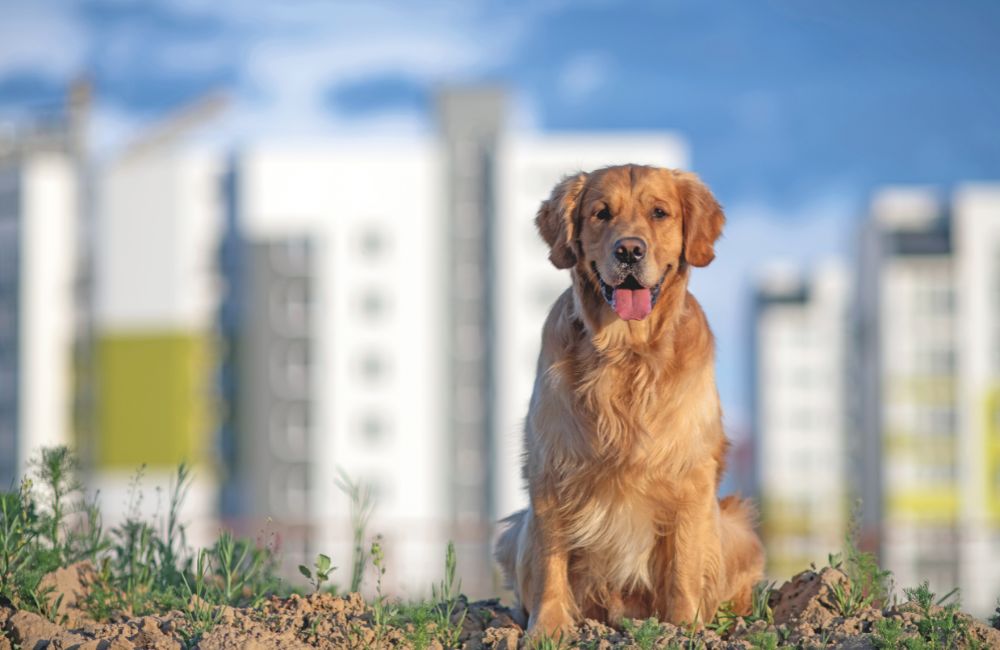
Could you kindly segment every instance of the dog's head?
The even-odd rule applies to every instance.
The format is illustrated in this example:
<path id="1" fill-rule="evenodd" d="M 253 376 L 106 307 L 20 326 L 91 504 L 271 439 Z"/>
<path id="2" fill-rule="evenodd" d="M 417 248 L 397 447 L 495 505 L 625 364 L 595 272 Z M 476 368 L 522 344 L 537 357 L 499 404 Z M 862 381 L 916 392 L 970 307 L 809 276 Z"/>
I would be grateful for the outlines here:
<path id="1" fill-rule="evenodd" d="M 685 277 L 688 265 L 704 267 L 714 259 L 714 244 L 720 235 L 725 221 L 721 207 L 706 186 L 693 174 L 675 170 L 633 165 L 622 165 L 568 177 L 555 187 L 550 198 L 543 202 L 535 221 L 540 233 L 550 248 L 550 260 L 558 269 L 575 268 L 581 277 L 588 278 L 613 311 L 623 320 L 641 320 L 650 314 L 664 285 L 678 275 Z"/>

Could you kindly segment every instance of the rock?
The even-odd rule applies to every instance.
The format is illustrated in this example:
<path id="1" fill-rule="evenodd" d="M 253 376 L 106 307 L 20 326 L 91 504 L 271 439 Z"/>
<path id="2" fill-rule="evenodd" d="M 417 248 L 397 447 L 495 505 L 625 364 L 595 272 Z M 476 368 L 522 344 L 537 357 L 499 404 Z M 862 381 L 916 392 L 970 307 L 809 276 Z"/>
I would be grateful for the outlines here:
<path id="1" fill-rule="evenodd" d="M 65 630 L 60 626 L 36 614 L 25 611 L 18 611 L 9 618 L 7 622 L 8 635 L 13 643 L 22 648 L 45 648 L 51 643 L 58 643 L 63 647 L 83 644 L 88 640 L 83 637 L 72 633 Z"/>
<path id="2" fill-rule="evenodd" d="M 491 627 L 486 629 L 483 635 L 483 645 L 496 650 L 516 650 L 521 634 L 521 629 L 512 627 Z"/>
<path id="3" fill-rule="evenodd" d="M 776 592 L 772 594 L 770 603 L 776 624 L 786 624 L 790 627 L 796 627 L 804 623 L 816 629 L 828 626 L 837 616 L 833 590 L 834 585 L 848 585 L 848 577 L 838 569 L 827 567 L 818 573 L 811 571 L 802 572 L 787 582 Z"/>
<path id="4" fill-rule="evenodd" d="M 96 572 L 92 564 L 88 561 L 83 561 L 58 569 L 45 575 L 39 583 L 39 591 L 46 594 L 45 599 L 47 607 L 52 608 L 58 603 L 56 613 L 59 618 L 65 617 L 64 621 L 68 627 L 78 627 L 90 619 L 82 608 L 85 601 L 96 578 Z"/>

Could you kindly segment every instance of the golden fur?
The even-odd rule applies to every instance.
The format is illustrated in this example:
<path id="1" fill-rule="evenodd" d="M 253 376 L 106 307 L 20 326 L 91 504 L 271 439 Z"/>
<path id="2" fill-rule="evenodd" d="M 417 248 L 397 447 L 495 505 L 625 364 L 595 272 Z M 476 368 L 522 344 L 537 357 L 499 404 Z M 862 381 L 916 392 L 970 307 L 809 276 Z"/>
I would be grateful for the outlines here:
<path id="1" fill-rule="evenodd" d="M 753 528 L 753 508 L 737 497 L 716 498 L 728 448 L 713 372 L 714 340 L 700 306 L 686 288 L 691 267 L 708 265 L 724 223 L 723 211 L 709 191 L 692 173 L 628 165 L 567 177 L 541 206 L 535 221 L 556 267 L 571 270 L 572 286 L 556 301 L 544 326 L 535 383 L 525 427 L 524 474 L 531 506 L 508 517 L 496 548 L 497 559 L 527 616 L 530 633 L 554 633 L 587 616 L 616 624 L 621 617 L 656 617 L 676 624 L 711 620 L 722 602 L 731 600 L 738 611 L 749 610 L 751 587 L 762 576 L 763 550 Z M 613 249 L 621 237 L 642 237 L 648 246 L 644 258 L 630 273 L 646 288 L 661 282 L 659 297 L 642 320 L 622 320 L 602 295 L 601 279 L 624 280 Z"/>

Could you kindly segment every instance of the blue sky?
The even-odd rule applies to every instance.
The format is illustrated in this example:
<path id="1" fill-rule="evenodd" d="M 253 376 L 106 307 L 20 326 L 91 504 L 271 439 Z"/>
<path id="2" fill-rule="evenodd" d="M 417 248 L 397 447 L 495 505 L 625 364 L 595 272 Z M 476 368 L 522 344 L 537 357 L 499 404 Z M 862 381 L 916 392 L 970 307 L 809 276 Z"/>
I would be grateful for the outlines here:
<path id="1" fill-rule="evenodd" d="M 551 130 L 671 129 L 681 132 L 690 142 L 693 167 L 709 182 L 729 211 L 730 225 L 718 261 L 694 281 L 719 337 L 720 389 L 736 427 L 746 422 L 745 357 L 746 287 L 757 265 L 775 256 L 806 264 L 825 256 L 848 253 L 866 197 L 873 188 L 890 183 L 934 184 L 946 189 L 963 180 L 1000 180 L 1000 3 L 991 1 L 751 0 L 628 2 L 594 1 L 480 2 L 278 1 L 122 0 L 62 2 L 4 0 L 0 5 L 0 115 L 56 102 L 68 78 L 86 70 L 96 83 L 95 142 L 108 153 L 148 121 L 212 88 L 232 95 L 235 107 L 218 133 L 229 142 L 275 135 L 302 135 L 364 130 L 410 133 L 433 129 L 433 89 L 447 83 L 489 81 L 507 83 L 513 94 L 515 127 Z"/>

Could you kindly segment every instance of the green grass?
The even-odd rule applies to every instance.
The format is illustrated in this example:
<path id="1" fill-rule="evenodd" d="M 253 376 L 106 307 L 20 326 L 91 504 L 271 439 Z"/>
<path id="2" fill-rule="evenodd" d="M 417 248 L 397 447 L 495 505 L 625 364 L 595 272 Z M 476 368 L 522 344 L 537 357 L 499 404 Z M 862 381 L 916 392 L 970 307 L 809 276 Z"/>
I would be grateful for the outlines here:
<path id="1" fill-rule="evenodd" d="M 959 647 L 969 647 L 975 644 L 970 632 L 968 621 L 960 614 L 957 588 L 940 598 L 930 591 L 928 582 L 924 581 L 917 587 L 903 590 L 907 598 L 923 616 L 916 622 L 920 637 L 910 637 L 903 641 L 904 646 L 910 650 L 934 650 Z"/>
<path id="2" fill-rule="evenodd" d="M 105 531 L 96 503 L 84 500 L 76 461 L 65 447 L 42 450 L 29 466 L 29 473 L 14 492 L 0 493 L 0 592 L 18 608 L 42 614 L 55 621 L 58 605 L 40 585 L 42 577 L 55 570 L 86 559 L 95 567 L 96 576 L 82 607 L 94 620 L 107 620 L 117 615 L 137 616 L 176 609 L 188 612 L 188 629 L 183 631 L 191 643 L 215 624 L 218 605 L 253 607 L 278 590 L 279 582 L 275 576 L 275 560 L 270 551 L 224 531 L 209 549 L 190 549 L 179 513 L 191 483 L 190 469 L 181 464 L 172 480 L 167 511 L 161 520 L 144 520 L 141 515 L 143 469 L 138 470 L 131 481 L 126 515 L 123 522 Z"/>
<path id="3" fill-rule="evenodd" d="M 775 586 L 774 582 L 761 581 L 754 585 L 751 596 L 751 614 L 745 618 L 749 624 L 759 620 L 764 621 L 769 624 L 773 623 L 773 612 L 770 606 L 770 598 Z"/>
<path id="4" fill-rule="evenodd" d="M 872 640 L 876 648 L 880 650 L 895 650 L 902 647 L 901 645 L 904 632 L 901 619 L 882 619 L 875 622 L 872 636 Z"/>
<path id="5" fill-rule="evenodd" d="M 657 641 L 663 636 L 665 629 L 661 623 L 655 618 L 649 618 L 640 622 L 631 619 L 624 619 L 622 622 L 622 629 L 631 636 L 635 644 L 642 650 L 652 650 L 655 646 Z"/>
<path id="6" fill-rule="evenodd" d="M 751 645 L 755 650 L 777 650 L 779 642 L 778 636 L 775 632 L 765 631 L 754 632 L 748 635 L 747 639 Z"/>
<path id="7" fill-rule="evenodd" d="M 860 550 L 858 542 L 860 516 L 858 503 L 851 518 L 848 532 L 845 536 L 843 553 L 829 555 L 829 566 L 842 570 L 848 579 L 846 583 L 837 583 L 832 586 L 835 603 L 841 616 L 850 617 L 871 606 L 882 607 L 888 604 L 892 589 L 892 572 L 880 568 L 874 555 Z"/>
<path id="8" fill-rule="evenodd" d="M 223 530 L 211 547 L 195 549 L 189 545 L 180 510 L 193 480 L 189 468 L 181 464 L 171 482 L 165 513 L 152 519 L 141 517 L 144 470 L 140 467 L 131 482 L 126 516 L 121 523 L 106 529 L 95 501 L 85 500 L 74 458 L 66 448 L 43 449 L 30 465 L 29 473 L 14 491 L 0 493 L 0 593 L 19 609 L 33 611 L 58 622 L 60 603 L 39 583 L 46 574 L 79 561 L 90 561 L 97 574 L 81 606 L 87 615 L 98 621 L 178 610 L 186 617 L 178 629 L 186 645 L 194 645 L 219 622 L 223 606 L 260 609 L 265 598 L 294 591 L 337 592 L 330 582 L 336 569 L 328 555 L 317 554 L 311 565 L 297 567 L 310 586 L 301 590 L 277 579 L 277 562 L 272 550 Z M 430 601 L 403 603 L 387 597 L 382 584 L 388 569 L 381 537 L 368 538 L 367 528 L 375 506 L 370 491 L 341 472 L 337 483 L 350 500 L 353 547 L 350 570 L 350 590 L 359 591 L 367 571 L 374 567 L 374 599 L 368 602 L 375 645 L 401 642 L 414 649 L 458 647 L 469 610 L 461 591 L 454 544 L 449 543 L 445 553 L 441 580 L 432 587 Z M 904 593 L 919 617 L 908 629 L 897 616 L 876 621 L 870 634 L 872 644 L 879 649 L 934 650 L 955 647 L 977 647 L 968 618 L 960 614 L 956 590 L 938 599 L 926 582 Z M 830 557 L 830 565 L 843 571 L 848 579 L 832 587 L 837 614 L 849 618 L 870 607 L 889 608 L 892 589 L 892 574 L 879 568 L 873 555 L 859 551 L 853 525 L 841 554 Z M 758 630 L 741 637 L 757 649 L 785 648 L 791 631 L 784 626 L 773 627 L 774 617 L 770 604 L 775 582 L 761 582 L 753 587 L 750 614 L 741 618 L 725 603 L 706 627 L 725 638 L 737 628 L 757 623 Z M 630 647 L 646 650 L 662 646 L 667 629 L 655 617 L 641 621 L 626 619 L 620 625 Z M 671 647 L 690 649 L 706 647 L 699 628 L 693 624 L 683 628 Z M 322 614 L 316 613 L 303 622 L 302 633 L 306 639 L 317 639 Z M 531 647 L 556 649 L 570 645 L 566 637 L 533 639 Z M 366 632 L 358 622 L 347 634 L 360 644 Z M 994 625 L 1000 624 L 1000 601 Z"/>

